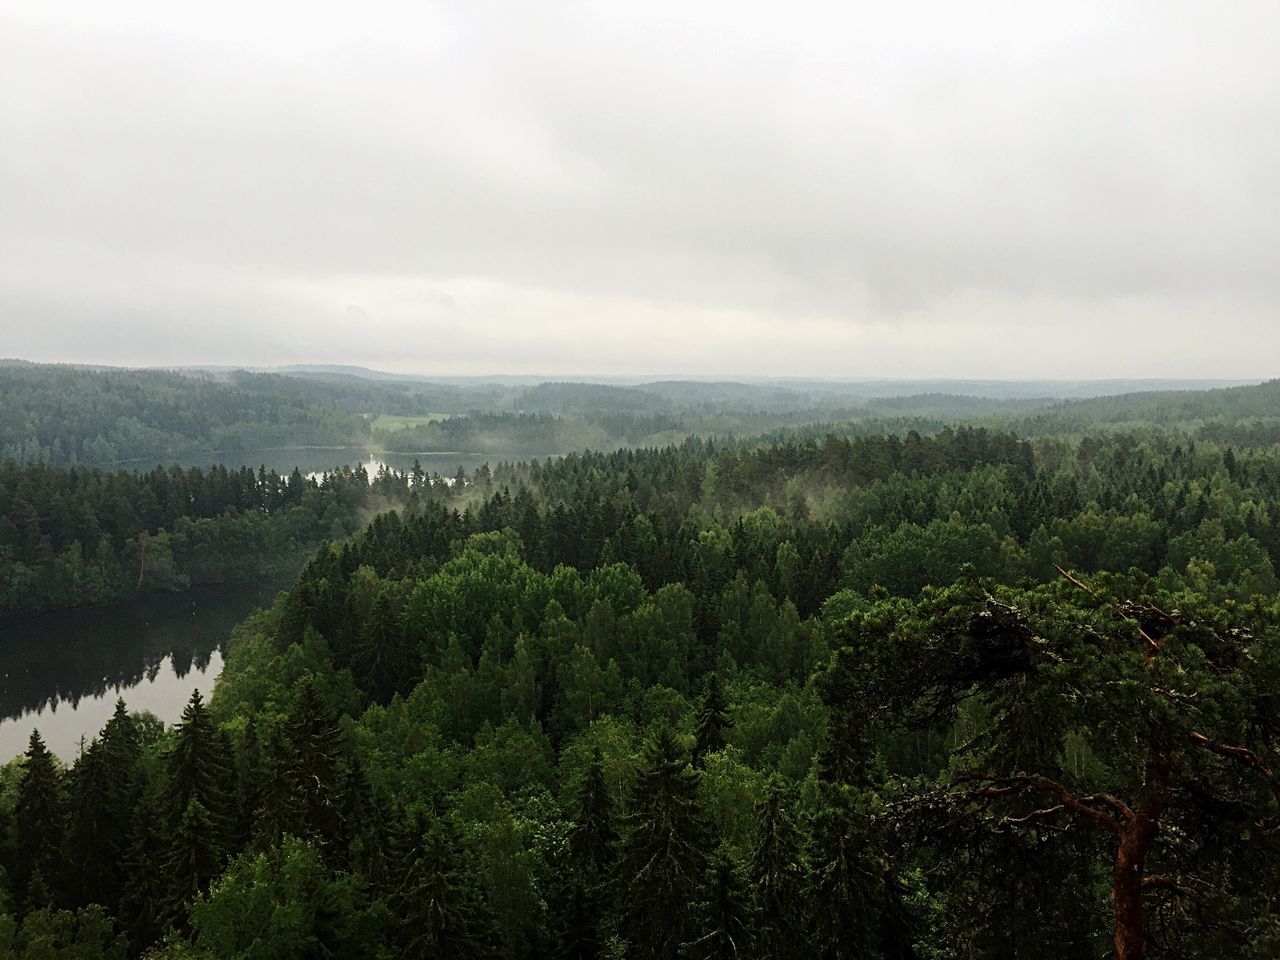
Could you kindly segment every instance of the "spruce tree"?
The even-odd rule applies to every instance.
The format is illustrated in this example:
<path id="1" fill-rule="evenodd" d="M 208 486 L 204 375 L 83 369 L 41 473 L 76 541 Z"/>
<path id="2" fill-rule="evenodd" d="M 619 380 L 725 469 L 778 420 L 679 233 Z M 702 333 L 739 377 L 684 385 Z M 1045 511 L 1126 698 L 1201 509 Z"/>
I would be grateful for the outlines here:
<path id="1" fill-rule="evenodd" d="M 93 903 L 114 906 L 118 885 L 118 864 L 123 853 L 124 833 L 113 812 L 113 780 L 101 741 L 95 739 L 78 759 L 71 773 L 72 784 L 70 818 L 67 841 L 68 890 L 70 899 L 77 907 Z"/>
<path id="2" fill-rule="evenodd" d="M 128 850 L 133 811 L 137 805 L 141 788 L 140 751 L 135 720 L 129 716 L 123 699 L 117 699 L 114 713 L 103 729 L 101 738 L 93 742 L 77 761 L 72 773 L 71 807 L 67 846 L 71 900 L 81 906 L 97 902 L 115 911 L 118 906 L 122 881 L 122 862 Z"/>
<path id="3" fill-rule="evenodd" d="M 380 591 L 369 615 L 361 626 L 359 638 L 352 661 L 352 671 L 361 686 L 372 701 L 381 704 L 388 703 L 397 692 L 404 692 L 416 669 L 416 663 L 386 589 Z"/>
<path id="4" fill-rule="evenodd" d="M 16 889 L 22 894 L 22 900 L 32 906 L 46 906 L 56 900 L 60 889 L 62 844 L 65 833 L 65 810 L 60 773 L 56 761 L 45 745 L 38 731 L 32 731 L 23 764 L 14 811 L 15 848 L 14 853 L 14 877 Z M 30 903 L 31 879 L 38 875 L 40 879 L 39 903 Z"/>
<path id="5" fill-rule="evenodd" d="M 703 700 L 697 728 L 694 755 L 695 762 L 701 763 L 707 754 L 721 750 L 725 744 L 724 734 L 729 725 L 726 703 L 718 674 L 714 671 L 708 675 L 706 691 Z"/>
<path id="6" fill-rule="evenodd" d="M 813 955 L 820 960 L 860 960 L 872 954 L 880 931 L 879 911 L 883 893 L 881 875 L 868 858 L 868 837 L 860 815 L 852 809 L 852 802 L 845 796 L 829 800 L 817 819 L 814 834 L 816 845 L 813 867 L 813 881 L 809 921 L 814 947 Z"/>
<path id="7" fill-rule="evenodd" d="M 120 899 L 121 918 L 131 943 L 138 948 L 151 944 L 163 930 L 162 918 L 169 889 L 164 864 L 158 861 L 167 845 L 168 838 L 163 813 L 163 804 L 154 791 L 144 791 L 131 819 L 131 840 L 125 855 L 123 867 L 124 885 Z"/>
<path id="8" fill-rule="evenodd" d="M 239 749 L 236 753 L 237 777 L 235 844 L 238 849 L 248 846 L 252 839 L 255 813 L 261 802 L 262 753 L 254 717 L 250 716 L 246 722 Z"/>
<path id="9" fill-rule="evenodd" d="M 256 795 L 256 806 L 253 813 L 251 841 L 254 850 L 265 851 L 279 844 L 286 834 L 299 835 L 303 832 L 302 804 L 296 790 L 297 761 L 293 745 L 281 731 L 268 729 L 263 737 Z"/>
<path id="10" fill-rule="evenodd" d="M 169 823 L 175 827 L 187 814 L 191 801 L 195 800 L 204 811 L 212 831 L 212 840 L 225 851 L 229 845 L 234 823 L 233 805 L 235 794 L 234 767 L 223 739 L 197 690 L 189 700 L 176 731 L 176 739 L 166 762 L 167 786 L 165 794 Z"/>
<path id="11" fill-rule="evenodd" d="M 748 871 L 757 917 L 757 954 L 761 960 L 779 960 L 794 955 L 797 945 L 803 942 L 806 932 L 804 928 L 808 877 L 803 835 L 785 809 L 781 787 L 775 778 L 770 781 L 763 799 L 756 809 L 758 827 L 757 838 Z"/>
<path id="12" fill-rule="evenodd" d="M 753 922 L 750 902 L 742 880 L 732 861 L 722 854 L 717 854 L 713 859 L 709 873 L 707 898 L 698 908 L 701 931 L 699 938 L 684 946 L 682 954 L 690 960 L 734 960 L 757 957 L 753 947 Z"/>
<path id="13" fill-rule="evenodd" d="M 341 819 L 342 839 L 335 861 L 337 866 L 355 871 L 374 885 L 382 883 L 387 876 L 390 845 L 390 819 L 382 803 L 371 785 L 357 756 L 352 755 L 341 789 L 342 813 Z"/>
<path id="14" fill-rule="evenodd" d="M 608 790 L 601 751 L 596 748 L 576 796 L 573 824 L 569 839 L 571 860 L 575 871 L 595 884 L 605 876 L 612 861 L 617 837 L 612 818 L 612 802 Z"/>
<path id="15" fill-rule="evenodd" d="M 288 769 L 293 794 L 299 804 L 301 838 L 314 842 L 323 851 L 339 836 L 338 785 L 337 757 L 340 750 L 341 735 L 340 730 L 316 692 L 312 680 L 308 677 L 299 686 L 293 707 L 285 723 L 285 731 L 292 748 L 292 762 Z"/>
<path id="16" fill-rule="evenodd" d="M 164 865 L 166 884 L 163 914 L 169 922 L 184 926 L 186 908 L 192 899 L 207 889 L 209 883 L 221 872 L 225 859 L 225 850 L 216 838 L 216 828 L 212 817 L 198 798 L 192 796 L 170 839 L 169 853 Z"/>
<path id="17" fill-rule="evenodd" d="M 617 866 L 619 933 L 629 945 L 627 957 L 642 960 L 667 960 L 675 956 L 681 945 L 695 939 L 696 927 L 691 906 L 702 900 L 707 864 L 707 836 L 696 798 L 697 778 L 672 732 L 662 730 L 647 751 L 646 768 L 636 789 L 632 812 L 627 818 Z"/>
<path id="18" fill-rule="evenodd" d="M 165 916 L 173 922 L 185 919 L 185 902 L 206 886 L 232 851 L 235 828 L 235 795 L 234 766 L 228 753 L 226 741 L 216 728 L 199 693 L 195 690 L 183 713 L 167 763 L 167 778 L 164 800 L 168 828 L 161 867 L 166 881 Z"/>
<path id="19" fill-rule="evenodd" d="M 604 943 L 602 927 L 605 909 L 606 891 L 617 840 L 612 820 L 612 802 L 608 792 L 601 753 L 597 747 L 574 799 L 573 824 L 569 836 L 567 869 L 562 872 L 566 879 L 561 895 L 560 925 L 557 937 L 559 944 L 558 955 L 566 960 L 596 960 L 601 954 Z"/>
<path id="20" fill-rule="evenodd" d="M 395 924 L 394 940 L 402 957 L 460 957 L 480 959 L 493 956 L 495 939 L 492 918 L 484 901 L 477 876 L 467 860 L 457 831 L 450 820 L 418 812 L 411 816 L 399 832 L 393 847 L 393 862 L 388 885 L 388 901 Z"/>

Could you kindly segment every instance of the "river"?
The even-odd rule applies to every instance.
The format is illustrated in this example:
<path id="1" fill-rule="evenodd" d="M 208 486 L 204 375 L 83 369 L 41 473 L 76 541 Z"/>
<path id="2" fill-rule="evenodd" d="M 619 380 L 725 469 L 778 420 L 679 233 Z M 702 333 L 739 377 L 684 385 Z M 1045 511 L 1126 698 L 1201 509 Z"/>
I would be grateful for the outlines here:
<path id="1" fill-rule="evenodd" d="M 0 620 L 0 763 L 25 750 L 32 729 L 38 729 L 51 750 L 67 763 L 74 760 L 82 741 L 96 736 L 112 713 L 117 697 L 123 697 L 131 711 L 147 709 L 167 723 L 177 721 L 194 688 L 207 695 L 222 667 L 222 652 L 231 629 L 254 609 L 270 602 L 277 591 L 288 587 L 288 581 L 263 584 L 203 586 L 178 594 L 151 594 L 129 602 L 102 607 L 73 609 Z"/>

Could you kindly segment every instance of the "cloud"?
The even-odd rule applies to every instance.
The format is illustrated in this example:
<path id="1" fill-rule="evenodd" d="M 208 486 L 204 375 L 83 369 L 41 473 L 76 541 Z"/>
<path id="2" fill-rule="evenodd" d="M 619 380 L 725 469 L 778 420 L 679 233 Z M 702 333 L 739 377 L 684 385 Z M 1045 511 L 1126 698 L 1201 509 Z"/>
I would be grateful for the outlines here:
<path id="1" fill-rule="evenodd" d="M 1273 254 L 1280 244 L 1280 69 L 1270 49 L 1280 14 L 1270 3 L 906 3 L 865 9 L 832 5 L 499 3 L 225 4 L 205 10 L 138 0 L 103 6 L 12 0 L 0 13 L 0 319 L 10 352 L 45 359 L 257 363 L 328 360 L 390 365 L 439 372 L 699 372 L 810 375 L 1263 375 L 1280 285 Z"/>

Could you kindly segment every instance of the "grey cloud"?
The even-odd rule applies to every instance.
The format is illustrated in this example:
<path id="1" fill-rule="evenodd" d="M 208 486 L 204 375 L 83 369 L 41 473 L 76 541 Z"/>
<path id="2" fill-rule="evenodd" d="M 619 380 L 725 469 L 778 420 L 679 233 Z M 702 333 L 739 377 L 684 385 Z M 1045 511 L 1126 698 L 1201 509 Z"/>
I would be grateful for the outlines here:
<path id="1" fill-rule="evenodd" d="M 404 364 L 407 343 L 438 372 L 543 364 L 547 372 L 624 372 L 629 363 L 671 371 L 956 375 L 1261 374 L 1258 345 L 1280 349 L 1272 313 L 1280 290 L 1280 69 L 1270 49 L 1280 14 L 1271 3 L 909 3 L 871 8 L 822 4 L 224 4 L 200 17 L 178 5 L 126 0 L 108 10 L 40 0 L 15 0 L 0 10 L 0 315 L 12 352 L 54 359 L 72 343 L 99 359 L 152 362 L 342 360 Z M 1132 345 L 1128 367 L 1103 369 L 1087 337 L 1057 339 L 1064 323 Z M 1223 355 L 1223 334 L 1252 341 L 1253 349 Z"/>

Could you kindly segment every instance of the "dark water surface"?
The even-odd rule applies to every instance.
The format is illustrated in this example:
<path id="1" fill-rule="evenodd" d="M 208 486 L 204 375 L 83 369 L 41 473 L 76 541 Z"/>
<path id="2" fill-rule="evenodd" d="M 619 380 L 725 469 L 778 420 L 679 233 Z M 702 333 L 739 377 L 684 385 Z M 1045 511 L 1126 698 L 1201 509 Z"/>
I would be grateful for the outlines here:
<path id="1" fill-rule="evenodd" d="M 254 609 L 270 602 L 277 591 L 288 588 L 289 580 L 261 584 L 201 586 L 180 594 L 152 594 L 127 603 L 74 609 L 0 620 L 0 764 L 26 749 L 31 729 L 39 729 L 49 748 L 67 763 L 75 758 L 83 736 L 86 741 L 96 736 L 112 713 L 117 696 L 123 696 L 130 710 L 149 710 L 167 723 L 176 721 L 194 688 L 207 695 L 222 667 L 222 650 L 232 628 Z"/>
<path id="2" fill-rule="evenodd" d="M 534 459 L 545 460 L 559 455 L 473 452 L 383 453 L 357 447 L 298 447 L 221 451 L 206 457 L 182 460 L 181 465 L 205 468 L 221 464 L 231 468 L 264 466 L 285 475 L 297 468 L 304 474 L 319 473 L 340 466 L 355 466 L 362 463 L 372 475 L 382 463 L 401 472 L 409 472 L 416 459 L 428 475 L 435 473 L 445 477 L 453 477 L 461 466 L 469 472 L 486 463 L 492 466 L 504 462 L 519 462 Z M 147 470 L 157 465 L 149 460 L 115 462 L 112 467 L 134 470 Z"/>

